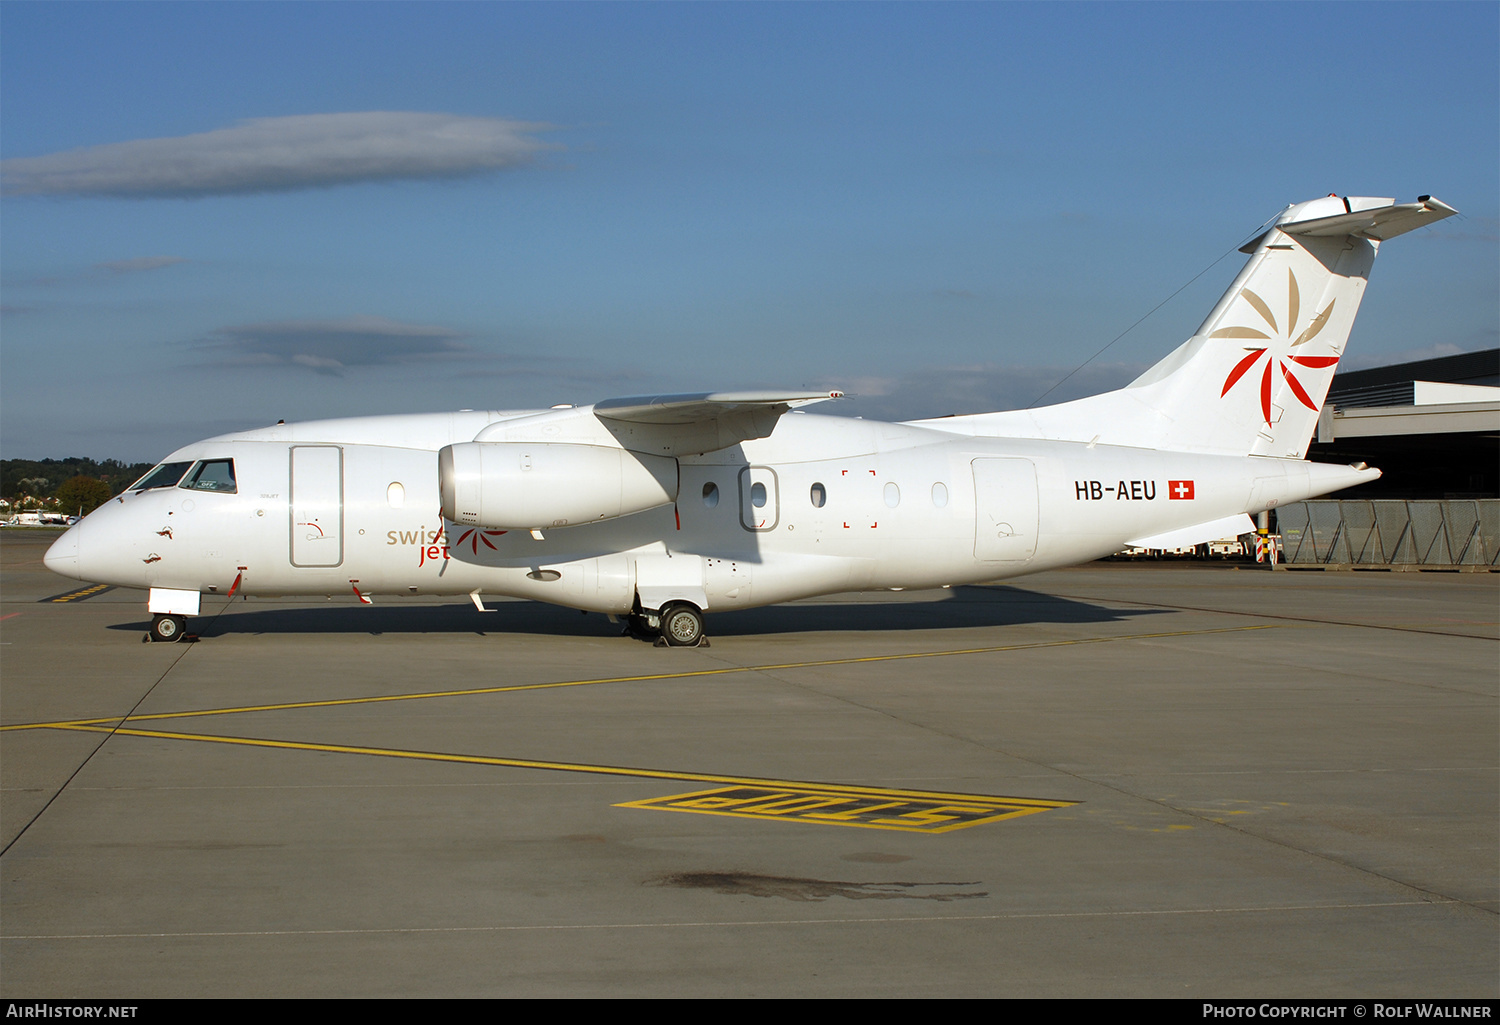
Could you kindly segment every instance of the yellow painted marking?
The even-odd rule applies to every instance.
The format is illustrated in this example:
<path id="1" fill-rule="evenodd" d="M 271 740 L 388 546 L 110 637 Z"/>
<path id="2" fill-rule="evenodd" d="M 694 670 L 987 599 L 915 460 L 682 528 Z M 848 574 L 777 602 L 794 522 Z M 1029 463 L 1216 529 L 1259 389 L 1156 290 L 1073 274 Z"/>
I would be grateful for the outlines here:
<path id="1" fill-rule="evenodd" d="M 921 796 L 902 796 L 891 801 L 867 788 L 800 784 L 791 787 L 738 786 L 622 803 L 615 807 L 648 809 L 926 833 L 942 833 L 1069 806 L 1078 802 L 982 796 L 886 791 Z"/>
<path id="2" fill-rule="evenodd" d="M 870 808 L 871 813 L 906 804 L 913 799 L 934 805 L 963 804 L 977 808 L 1002 802 L 1016 814 L 1024 813 L 1015 809 L 1042 811 L 1077 803 L 1071 802 L 846 785 L 653 769 L 397 749 L 313 743 L 254 738 L 89 725 L 69 725 L 58 728 L 88 732 L 327 753 L 337 753 L 614 776 L 712 783 L 722 786 L 758 788 L 753 802 L 763 802 L 767 814 L 773 813 L 782 798 L 804 803 L 809 796 L 820 798 L 889 800 L 893 803 Z M 814 811 L 828 804 L 814 800 L 803 810 Z M 935 821 L 938 813 L 929 807 L 922 815 Z M 908 820 L 888 815 L 890 821 L 899 823 Z"/>
<path id="3" fill-rule="evenodd" d="M 82 600 L 95 596 L 113 588 L 113 585 L 97 584 L 89 587 L 41 600 L 47 603 L 61 603 Z"/>
<path id="4" fill-rule="evenodd" d="M 1245 626 L 1081 638 L 925 652 L 904 653 L 776 664 L 742 666 L 531 684 L 308 701 L 133 715 L 126 717 L 106 717 L 7 725 L 0 727 L 0 731 L 23 729 L 61 728 L 206 716 L 457 697 L 610 684 L 691 678 L 744 673 L 781 671 L 855 664 L 1008 652 L 1087 644 L 1206 635 L 1235 632 L 1294 628 L 1285 624 L 1254 624 Z"/>

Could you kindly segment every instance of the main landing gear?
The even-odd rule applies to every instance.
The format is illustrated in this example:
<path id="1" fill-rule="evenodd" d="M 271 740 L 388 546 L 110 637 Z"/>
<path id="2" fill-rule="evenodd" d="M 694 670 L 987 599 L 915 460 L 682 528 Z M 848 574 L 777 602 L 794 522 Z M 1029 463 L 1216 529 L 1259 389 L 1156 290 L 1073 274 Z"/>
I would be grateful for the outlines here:
<path id="1" fill-rule="evenodd" d="M 627 617 L 626 624 L 627 633 L 642 639 L 654 639 L 657 645 L 679 647 L 709 646 L 704 633 L 703 612 L 695 606 L 685 602 L 676 602 L 667 605 L 657 613 L 637 612 Z"/>
<path id="2" fill-rule="evenodd" d="M 673 603 L 662 610 L 660 621 L 661 635 L 669 646 L 697 646 L 704 642 L 704 625 L 702 612 L 694 606 L 686 603 Z"/>
<path id="3" fill-rule="evenodd" d="M 157 614 L 153 617 L 148 636 L 151 642 L 180 642 L 186 634 L 186 621 L 184 616 L 169 614 Z"/>

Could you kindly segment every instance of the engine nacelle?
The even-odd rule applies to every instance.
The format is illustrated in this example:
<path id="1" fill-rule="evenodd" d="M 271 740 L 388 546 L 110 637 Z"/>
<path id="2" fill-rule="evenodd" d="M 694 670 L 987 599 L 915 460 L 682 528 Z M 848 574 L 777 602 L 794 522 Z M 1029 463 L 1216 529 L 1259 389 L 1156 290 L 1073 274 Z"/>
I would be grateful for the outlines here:
<path id="1" fill-rule="evenodd" d="M 583 524 L 640 512 L 676 501 L 678 491 L 679 469 L 675 458 L 636 453 L 612 447 L 567 443 L 469 442 L 445 446 L 439 453 L 439 483 L 443 516 L 456 523 L 494 529 L 530 529 Z"/>

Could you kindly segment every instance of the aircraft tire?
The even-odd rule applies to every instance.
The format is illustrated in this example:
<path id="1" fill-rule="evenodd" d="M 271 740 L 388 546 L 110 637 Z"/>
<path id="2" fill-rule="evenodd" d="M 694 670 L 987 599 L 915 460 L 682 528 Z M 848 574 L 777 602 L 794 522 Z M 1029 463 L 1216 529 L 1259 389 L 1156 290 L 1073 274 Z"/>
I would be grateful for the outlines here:
<path id="1" fill-rule="evenodd" d="M 153 619 L 149 633 L 152 642 L 177 642 L 182 640 L 186 633 L 184 616 L 157 614 Z"/>
<path id="2" fill-rule="evenodd" d="M 704 630 L 702 613 L 695 606 L 684 603 L 678 603 L 669 606 L 661 612 L 661 633 L 669 646 L 697 646 L 702 639 Z"/>

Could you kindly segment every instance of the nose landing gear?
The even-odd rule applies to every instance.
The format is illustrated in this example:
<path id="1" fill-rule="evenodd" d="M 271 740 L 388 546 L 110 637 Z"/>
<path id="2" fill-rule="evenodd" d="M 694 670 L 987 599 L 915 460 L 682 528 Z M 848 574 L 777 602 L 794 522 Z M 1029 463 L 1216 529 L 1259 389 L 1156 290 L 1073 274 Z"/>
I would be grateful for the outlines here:
<path id="1" fill-rule="evenodd" d="M 182 640 L 186 633 L 185 616 L 170 614 L 157 614 L 153 617 L 148 636 L 152 642 L 177 642 Z"/>
<path id="2" fill-rule="evenodd" d="M 154 616 L 146 639 L 152 642 L 178 642 L 186 638 L 186 618 L 200 614 L 200 592 L 196 590 L 163 588 L 152 586 L 148 596 L 148 611 Z"/>

